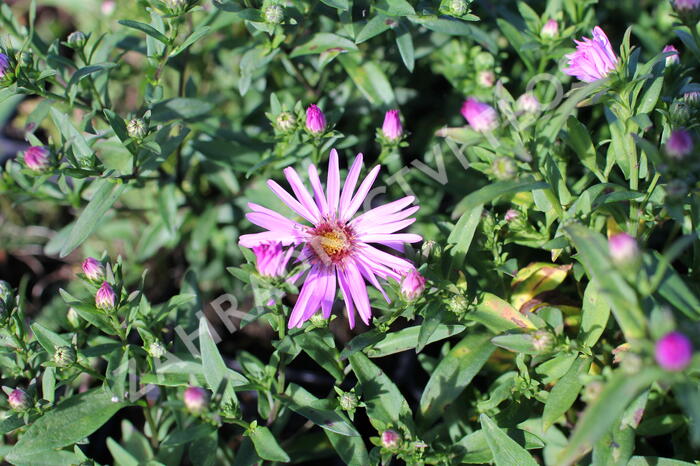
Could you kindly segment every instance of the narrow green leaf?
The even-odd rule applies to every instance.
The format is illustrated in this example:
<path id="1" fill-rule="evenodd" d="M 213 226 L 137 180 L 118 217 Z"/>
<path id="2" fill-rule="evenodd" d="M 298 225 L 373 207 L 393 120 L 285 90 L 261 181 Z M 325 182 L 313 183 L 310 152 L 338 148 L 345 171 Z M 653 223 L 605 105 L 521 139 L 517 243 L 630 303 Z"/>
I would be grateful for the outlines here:
<path id="1" fill-rule="evenodd" d="M 319 399 L 298 385 L 291 383 L 288 386 L 284 394 L 278 395 L 278 398 L 293 411 L 305 417 L 324 429 L 345 436 L 360 436 L 354 426 L 345 416 L 330 408 L 329 400 Z"/>
<path id="2" fill-rule="evenodd" d="M 592 279 L 587 286 L 583 296 L 582 319 L 579 335 L 579 339 L 584 346 L 591 347 L 597 342 L 605 329 L 610 315 L 610 305 L 605 296 L 601 293 L 596 281 Z"/>
<path id="3" fill-rule="evenodd" d="M 284 450 L 280 446 L 273 434 L 267 427 L 261 426 L 257 426 L 249 431 L 248 435 L 253 442 L 256 451 L 260 458 L 270 461 L 290 462 L 290 458 Z"/>
<path id="4" fill-rule="evenodd" d="M 216 393 L 219 389 L 223 381 L 228 378 L 228 374 L 233 371 L 227 367 L 216 346 L 209 331 L 208 323 L 207 319 L 201 318 L 199 325 L 199 334 L 203 371 L 208 385 L 211 390 Z M 226 380 L 226 385 L 222 397 L 222 405 L 230 404 L 237 405 L 238 401 L 234 392 L 233 387 L 229 380 Z"/>
<path id="5" fill-rule="evenodd" d="M 527 450 L 517 443 L 495 424 L 493 420 L 483 413 L 479 419 L 490 449 L 492 450 L 495 466 L 511 466 L 515 465 L 522 466 L 537 466 L 537 463 L 527 451 Z"/>
<path id="6" fill-rule="evenodd" d="M 328 430 L 325 430 L 324 432 L 340 457 L 348 466 L 362 466 L 371 464 L 368 453 L 363 440 L 361 437 L 350 437 L 341 435 Z"/>
<path id="7" fill-rule="evenodd" d="M 162 33 L 157 30 L 152 26 L 147 24 L 131 20 L 119 20 L 118 23 L 124 26 L 143 32 L 152 37 L 156 39 L 166 45 L 169 44 L 169 39 Z"/>
<path id="8" fill-rule="evenodd" d="M 418 341 L 422 326 L 413 326 L 394 332 L 384 334 L 381 340 L 365 348 L 364 352 L 371 358 L 383 357 L 389 355 L 417 348 Z M 461 325 L 446 325 L 442 324 L 437 326 L 425 343 L 425 345 L 457 335 L 464 331 L 465 327 Z"/>
<path id="9" fill-rule="evenodd" d="M 180 45 L 174 49 L 170 56 L 173 57 L 181 53 L 197 41 L 208 34 L 212 29 L 208 26 L 204 26 L 196 30 Z"/>
<path id="10" fill-rule="evenodd" d="M 36 322 L 34 322 L 30 326 L 37 340 L 50 356 L 52 356 L 56 347 L 65 346 L 70 346 L 69 342 L 59 335 Z"/>
<path id="11" fill-rule="evenodd" d="M 543 427 L 545 431 L 571 407 L 577 398 L 582 387 L 581 376 L 587 372 L 591 364 L 590 358 L 579 356 L 566 373 L 553 387 L 546 401 L 542 417 Z"/>
<path id="12" fill-rule="evenodd" d="M 67 114 L 62 112 L 57 109 L 52 107 L 50 111 L 53 120 L 63 137 L 70 146 L 81 168 L 92 167 L 93 164 L 94 154 L 82 133 L 75 128 Z"/>

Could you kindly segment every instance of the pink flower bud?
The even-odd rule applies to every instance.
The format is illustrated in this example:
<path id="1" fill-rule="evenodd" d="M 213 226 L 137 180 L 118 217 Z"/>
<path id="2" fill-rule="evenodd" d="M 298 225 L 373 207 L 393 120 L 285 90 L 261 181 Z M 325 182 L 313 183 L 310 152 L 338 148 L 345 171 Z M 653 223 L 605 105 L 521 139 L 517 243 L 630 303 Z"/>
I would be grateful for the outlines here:
<path id="1" fill-rule="evenodd" d="M 399 139 L 402 136 L 403 130 L 398 110 L 388 110 L 385 114 L 382 130 L 383 135 L 388 139 L 392 141 Z"/>
<path id="2" fill-rule="evenodd" d="M 286 252 L 280 243 L 266 243 L 252 248 L 256 258 L 256 267 L 259 274 L 268 277 L 279 277 L 284 275 L 286 266 L 294 249 L 289 247 Z"/>
<path id="3" fill-rule="evenodd" d="M 518 98 L 516 102 L 516 107 L 519 112 L 528 113 L 534 113 L 540 110 L 540 103 L 534 95 L 530 93 L 525 93 Z"/>
<path id="4" fill-rule="evenodd" d="M 686 336 L 679 332 L 670 332 L 656 342 L 655 353 L 655 357 L 658 364 L 664 369 L 670 371 L 680 371 L 688 366 L 692 358 L 693 351 L 692 344 Z"/>
<path id="5" fill-rule="evenodd" d="M 381 435 L 381 441 L 384 448 L 390 449 L 394 449 L 398 447 L 400 440 L 400 436 L 396 431 L 392 430 L 385 430 Z"/>
<path id="6" fill-rule="evenodd" d="M 506 213 L 504 217 L 505 221 L 507 222 L 511 222 L 519 217 L 519 213 L 517 210 L 513 209 L 509 209 Z"/>
<path id="7" fill-rule="evenodd" d="M 553 38 L 557 36 L 559 31 L 559 26 L 557 21 L 553 19 L 549 19 L 543 26 L 540 33 L 543 38 Z"/>
<path id="8" fill-rule="evenodd" d="M 608 246 L 610 254 L 614 262 L 621 265 L 633 262 L 638 258 L 639 250 L 636 240 L 628 234 L 623 232 L 623 233 L 616 234 L 609 238 Z"/>
<path id="9" fill-rule="evenodd" d="M 108 311 L 114 309 L 116 296 L 112 288 L 109 283 L 103 281 L 103 283 L 97 292 L 95 298 L 95 304 L 97 308 Z"/>
<path id="10" fill-rule="evenodd" d="M 101 5 L 101 10 L 102 14 L 108 16 L 112 14 L 116 8 L 116 2 L 113 0 L 105 0 Z"/>
<path id="11" fill-rule="evenodd" d="M 409 301 L 415 300 L 417 298 L 422 294 L 425 288 L 425 279 L 417 270 L 413 269 L 404 277 L 401 286 L 401 291 L 404 297 Z"/>
<path id="12" fill-rule="evenodd" d="M 9 58 L 6 54 L 2 53 L 0 53 L 0 79 L 4 78 L 6 73 L 10 68 L 10 62 Z"/>
<path id="13" fill-rule="evenodd" d="M 48 160 L 49 152 L 47 148 L 43 146 L 33 146 L 25 151 L 24 156 L 24 161 L 27 167 L 35 171 L 40 171 L 44 169 L 48 166 Z"/>
<path id="14" fill-rule="evenodd" d="M 314 134 L 318 134 L 323 132 L 326 127 L 326 120 L 324 114 L 319 107 L 312 103 L 307 109 L 306 114 L 306 126 L 307 130 Z"/>
<path id="15" fill-rule="evenodd" d="M 461 109 L 462 114 L 472 128 L 476 131 L 481 132 L 490 131 L 496 128 L 498 124 L 498 116 L 496 110 L 489 105 L 472 98 L 468 98 L 464 103 Z"/>
<path id="16" fill-rule="evenodd" d="M 16 411 L 22 411 L 26 410 L 29 406 L 29 397 L 27 393 L 20 389 L 15 389 L 8 395 L 8 402 L 11 408 Z"/>
<path id="17" fill-rule="evenodd" d="M 204 408 L 208 401 L 208 397 L 207 392 L 203 388 L 191 386 L 184 390 L 183 397 L 183 401 L 187 410 L 194 413 L 198 413 Z"/>
<path id="18" fill-rule="evenodd" d="M 690 132 L 684 129 L 677 129 L 672 131 L 671 135 L 665 144 L 665 151 L 671 158 L 680 160 L 684 158 L 692 152 L 694 147 L 693 140 Z"/>
<path id="19" fill-rule="evenodd" d="M 668 45 L 663 48 L 662 53 L 673 53 L 670 55 L 666 56 L 665 60 L 665 64 L 667 67 L 678 64 L 680 61 L 678 50 L 672 45 Z"/>
<path id="20" fill-rule="evenodd" d="M 575 41 L 577 45 L 576 51 L 565 56 L 569 60 L 568 67 L 564 71 L 565 74 L 575 77 L 584 82 L 593 82 L 604 78 L 612 71 L 616 68 L 618 60 L 605 33 L 600 27 L 596 26 L 593 30 L 593 38 L 584 37 L 581 41 Z"/>
<path id="21" fill-rule="evenodd" d="M 98 281 L 102 280 L 104 277 L 104 268 L 101 262 L 91 257 L 87 257 L 82 263 L 82 268 L 83 272 L 89 280 Z"/>
<path id="22" fill-rule="evenodd" d="M 489 70 L 481 70 L 477 75 L 477 81 L 478 85 L 485 88 L 489 88 L 493 86 L 495 82 L 496 78 L 495 74 Z"/>

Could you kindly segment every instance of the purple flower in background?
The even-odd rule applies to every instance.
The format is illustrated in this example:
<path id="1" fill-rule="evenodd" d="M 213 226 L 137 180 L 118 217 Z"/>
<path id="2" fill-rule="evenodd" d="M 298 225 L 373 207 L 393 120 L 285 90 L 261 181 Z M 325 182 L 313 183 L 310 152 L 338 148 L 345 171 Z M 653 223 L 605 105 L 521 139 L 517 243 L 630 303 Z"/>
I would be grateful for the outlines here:
<path id="1" fill-rule="evenodd" d="M 106 310 L 108 311 L 114 309 L 116 297 L 114 292 L 112 288 L 109 283 L 104 282 L 98 290 L 95 297 L 95 304 L 98 309 Z"/>
<path id="2" fill-rule="evenodd" d="M 326 120 L 324 114 L 319 107 L 312 103 L 307 109 L 306 114 L 306 127 L 310 132 L 314 134 L 318 134 L 324 131 L 326 127 Z"/>
<path id="3" fill-rule="evenodd" d="M 43 146 L 33 146 L 25 151 L 24 156 L 24 161 L 27 167 L 35 171 L 40 171 L 44 169 L 48 166 L 48 162 L 49 152 L 47 148 Z"/>
<path id="4" fill-rule="evenodd" d="M 399 111 L 394 109 L 395 110 L 388 110 L 385 114 L 384 121 L 382 127 L 382 132 L 385 137 L 389 140 L 394 141 L 400 138 L 403 133 L 403 129 L 400 118 Z"/>
<path id="5" fill-rule="evenodd" d="M 417 234 L 395 233 L 411 225 L 416 219 L 409 217 L 418 210 L 418 206 L 409 207 L 415 197 L 409 196 L 355 216 L 370 190 L 378 174 L 380 166 L 374 167 L 355 192 L 362 166 L 363 154 L 358 154 L 349 170 L 341 191 L 338 155 L 334 149 L 330 157 L 325 193 L 315 165 L 309 165 L 308 174 L 314 197 L 310 195 L 294 168 L 288 167 L 283 171 L 293 191 L 293 196 L 273 180 L 268 180 L 268 186 L 289 208 L 313 226 L 308 226 L 287 218 L 277 212 L 249 202 L 252 212 L 246 216 L 251 222 L 268 230 L 260 233 L 242 235 L 239 240 L 242 246 L 252 248 L 273 241 L 286 245 L 303 245 L 299 260 L 309 265 L 308 272 L 288 322 L 288 327 L 299 327 L 320 309 L 324 318 L 329 318 L 338 286 L 345 301 L 350 328 L 355 326 L 355 308 L 364 324 L 369 324 L 371 313 L 366 281 L 378 289 L 389 300 L 378 279 L 399 281 L 414 267 L 410 262 L 376 248 L 372 243 L 399 250 L 407 243 L 419 242 L 423 239 Z"/>
<path id="6" fill-rule="evenodd" d="M 674 0 L 673 4 L 675 9 L 680 12 L 692 12 L 696 10 L 700 9 L 700 0 Z"/>
<path id="7" fill-rule="evenodd" d="M 680 59 L 678 50 L 672 45 L 668 45 L 663 48 L 662 53 L 673 53 L 670 55 L 666 56 L 665 61 L 665 65 L 668 67 L 679 63 Z"/>
<path id="8" fill-rule="evenodd" d="M 462 106 L 461 111 L 462 114 L 472 128 L 476 131 L 481 132 L 490 131 L 496 128 L 498 124 L 498 116 L 496 110 L 488 104 L 479 101 L 473 98 L 468 98 Z"/>
<path id="9" fill-rule="evenodd" d="M 631 263 L 637 259 L 639 252 L 637 241 L 633 237 L 626 233 L 622 232 L 611 236 L 608 243 L 610 255 L 615 263 L 621 265 Z"/>
<path id="10" fill-rule="evenodd" d="M 600 27 L 596 26 L 593 30 L 593 38 L 584 37 L 581 41 L 575 41 L 577 45 L 576 51 L 570 54 L 566 55 L 569 67 L 564 70 L 565 74 L 573 76 L 584 82 L 593 82 L 605 78 L 609 73 L 615 69 L 618 60 L 605 33 Z"/>
<path id="11" fill-rule="evenodd" d="M 6 54 L 2 53 L 0 53 L 0 79 L 2 79 L 6 74 L 10 67 L 10 62 L 9 58 Z"/>
<path id="12" fill-rule="evenodd" d="M 8 403 L 13 410 L 18 411 L 22 411 L 26 410 L 29 406 L 29 397 L 27 393 L 20 389 L 14 389 L 8 396 Z"/>
<path id="13" fill-rule="evenodd" d="M 403 279 L 401 286 L 401 294 L 409 301 L 415 300 L 417 298 L 422 294 L 425 289 L 426 279 L 415 269 L 409 272 Z"/>
<path id="14" fill-rule="evenodd" d="M 682 159 L 691 153 L 694 147 L 692 136 L 690 132 L 682 128 L 680 129 L 673 130 L 669 138 L 665 144 L 665 152 L 671 157 L 675 159 Z"/>
<path id="15" fill-rule="evenodd" d="M 268 277 L 279 277 L 284 275 L 286 266 L 293 252 L 293 248 L 288 248 L 286 251 L 280 243 L 263 243 L 252 248 L 256 258 L 256 267 L 260 275 Z"/>
<path id="16" fill-rule="evenodd" d="M 202 388 L 191 386 L 184 390 L 183 397 L 183 401 L 187 410 L 194 413 L 198 413 L 204 408 L 208 401 L 208 396 L 207 391 Z"/>
<path id="17" fill-rule="evenodd" d="M 692 358 L 693 350 L 691 342 L 686 336 L 679 332 L 670 332 L 656 342 L 655 351 L 655 357 L 657 362 L 663 369 L 671 371 L 680 371 L 687 367 Z"/>
<path id="18" fill-rule="evenodd" d="M 84 274 L 86 275 L 89 280 L 97 281 L 101 280 L 104 276 L 104 268 L 101 262 L 91 257 L 88 257 L 83 261 L 81 266 Z"/>
<path id="19" fill-rule="evenodd" d="M 549 19 L 543 26 L 541 30 L 541 36 L 545 38 L 552 38 L 557 36 L 559 31 L 559 26 L 557 21 L 553 19 Z"/>

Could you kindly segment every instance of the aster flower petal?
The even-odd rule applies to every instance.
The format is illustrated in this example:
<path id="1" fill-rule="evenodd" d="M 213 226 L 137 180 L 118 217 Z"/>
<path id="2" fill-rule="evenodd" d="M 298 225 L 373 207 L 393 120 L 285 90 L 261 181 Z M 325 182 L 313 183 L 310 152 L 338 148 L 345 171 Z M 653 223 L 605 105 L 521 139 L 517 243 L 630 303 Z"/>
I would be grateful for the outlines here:
<path id="1" fill-rule="evenodd" d="M 363 231 L 369 234 L 378 234 L 382 233 L 387 234 L 394 233 L 407 227 L 414 223 L 417 220 L 414 218 L 407 219 L 393 222 L 389 222 L 381 224 L 376 224 L 370 227 L 365 228 Z"/>
<path id="2" fill-rule="evenodd" d="M 283 171 L 287 180 L 289 183 L 296 197 L 309 213 L 313 215 L 313 219 L 312 223 L 316 223 L 320 220 L 321 214 L 316 203 L 314 202 L 305 186 L 303 184 L 297 172 L 291 167 L 287 167 Z"/>
<path id="3" fill-rule="evenodd" d="M 350 218 L 358 211 L 374 183 L 381 167 L 379 166 L 374 167 L 363 181 L 355 194 L 346 210 L 343 213 L 343 220 L 346 220 Z"/>
<path id="4" fill-rule="evenodd" d="M 261 245 L 265 243 L 276 242 L 286 245 L 295 244 L 299 242 L 299 238 L 298 235 L 288 234 L 278 231 L 268 231 L 259 233 L 241 235 L 239 238 L 239 244 L 244 247 L 251 248 Z"/>
<path id="5" fill-rule="evenodd" d="M 359 224 L 380 219 L 386 215 L 393 214 L 403 209 L 412 203 L 416 199 L 412 196 L 406 196 L 406 197 L 372 209 L 360 215 L 351 221 L 350 224 L 359 228 Z"/>
<path id="6" fill-rule="evenodd" d="M 371 310 L 366 285 L 354 261 L 350 261 L 346 266 L 344 272 L 348 280 L 348 283 L 353 300 L 362 321 L 367 325 L 369 325 L 371 314 Z"/>
<path id="7" fill-rule="evenodd" d="M 353 301 L 352 296 L 346 275 L 342 270 L 338 270 L 337 274 L 339 287 L 340 287 L 342 295 L 346 305 L 346 314 L 348 318 L 349 328 L 353 329 L 355 325 L 355 313 Z"/>
<path id="8" fill-rule="evenodd" d="M 321 273 L 321 268 L 314 266 L 310 270 L 305 280 L 299 295 L 289 318 L 288 328 L 300 326 L 304 322 L 303 317 L 309 308 L 317 309 L 320 302 L 319 289 Z"/>
<path id="9" fill-rule="evenodd" d="M 327 217 L 329 214 L 329 208 L 327 199 L 323 190 L 316 166 L 311 164 L 308 169 L 309 180 L 310 180 L 316 201 L 318 207 L 320 211 L 322 216 Z"/>
<path id="10" fill-rule="evenodd" d="M 387 294 L 377 279 L 370 267 L 368 267 L 359 257 L 355 262 L 360 272 L 365 279 L 371 283 L 374 287 L 378 289 L 388 303 L 392 302 L 391 301 Z"/>
<path id="11" fill-rule="evenodd" d="M 330 214 L 334 214 L 337 212 L 340 192 L 340 179 L 339 170 L 338 153 L 334 148 L 330 154 L 329 165 L 327 179 L 327 198 Z"/>
<path id="12" fill-rule="evenodd" d="M 407 233 L 403 234 L 398 234 L 394 233 L 388 234 L 379 233 L 375 234 L 365 234 L 358 236 L 362 241 L 371 243 L 372 242 L 382 243 L 383 242 L 400 242 L 413 243 L 422 241 L 422 237 L 420 235 Z"/>
<path id="13" fill-rule="evenodd" d="M 363 156 L 360 152 L 356 157 L 348 172 L 342 191 L 340 199 L 340 204 L 338 210 L 338 218 L 343 219 L 345 218 L 345 210 L 349 207 L 363 163 Z"/>
<path id="14" fill-rule="evenodd" d="M 326 291 L 321 301 L 321 305 L 322 313 L 323 317 L 327 319 L 330 317 L 335 299 L 337 288 L 336 271 L 330 271 L 328 275 L 328 281 L 326 287 Z"/>
<path id="15" fill-rule="evenodd" d="M 267 184 L 274 194 L 291 209 L 309 222 L 314 223 L 314 217 L 298 200 L 293 197 L 283 188 L 273 180 L 268 180 Z"/>

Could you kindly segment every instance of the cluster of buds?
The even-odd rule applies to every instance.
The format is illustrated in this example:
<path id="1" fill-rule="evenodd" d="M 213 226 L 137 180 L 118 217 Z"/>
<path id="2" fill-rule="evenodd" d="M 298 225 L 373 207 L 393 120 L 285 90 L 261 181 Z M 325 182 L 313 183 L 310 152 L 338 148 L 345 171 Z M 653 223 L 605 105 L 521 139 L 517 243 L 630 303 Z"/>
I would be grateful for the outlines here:
<path id="1" fill-rule="evenodd" d="M 296 128 L 297 122 L 296 118 L 293 113 L 286 111 L 282 111 L 275 119 L 274 123 L 276 128 L 282 133 L 287 133 L 292 132 Z"/>
<path id="2" fill-rule="evenodd" d="M 158 341 L 153 341 L 148 345 L 147 351 L 150 356 L 155 359 L 160 359 L 166 354 L 166 350 L 162 343 Z"/>
<path id="3" fill-rule="evenodd" d="M 37 172 L 44 171 L 49 165 L 49 159 L 50 153 L 47 147 L 43 146 L 32 146 L 24 152 L 24 156 L 23 157 L 25 165 L 31 170 Z"/>
<path id="4" fill-rule="evenodd" d="M 465 15 L 469 12 L 469 6 L 470 2 L 466 0 L 443 0 L 440 6 L 440 12 L 449 15 L 456 17 L 461 17 Z"/>
<path id="5" fill-rule="evenodd" d="M 506 156 L 502 156 L 495 159 L 492 163 L 491 169 L 495 178 L 499 180 L 508 180 L 513 178 L 517 173 L 517 168 L 515 162 L 512 158 Z"/>

